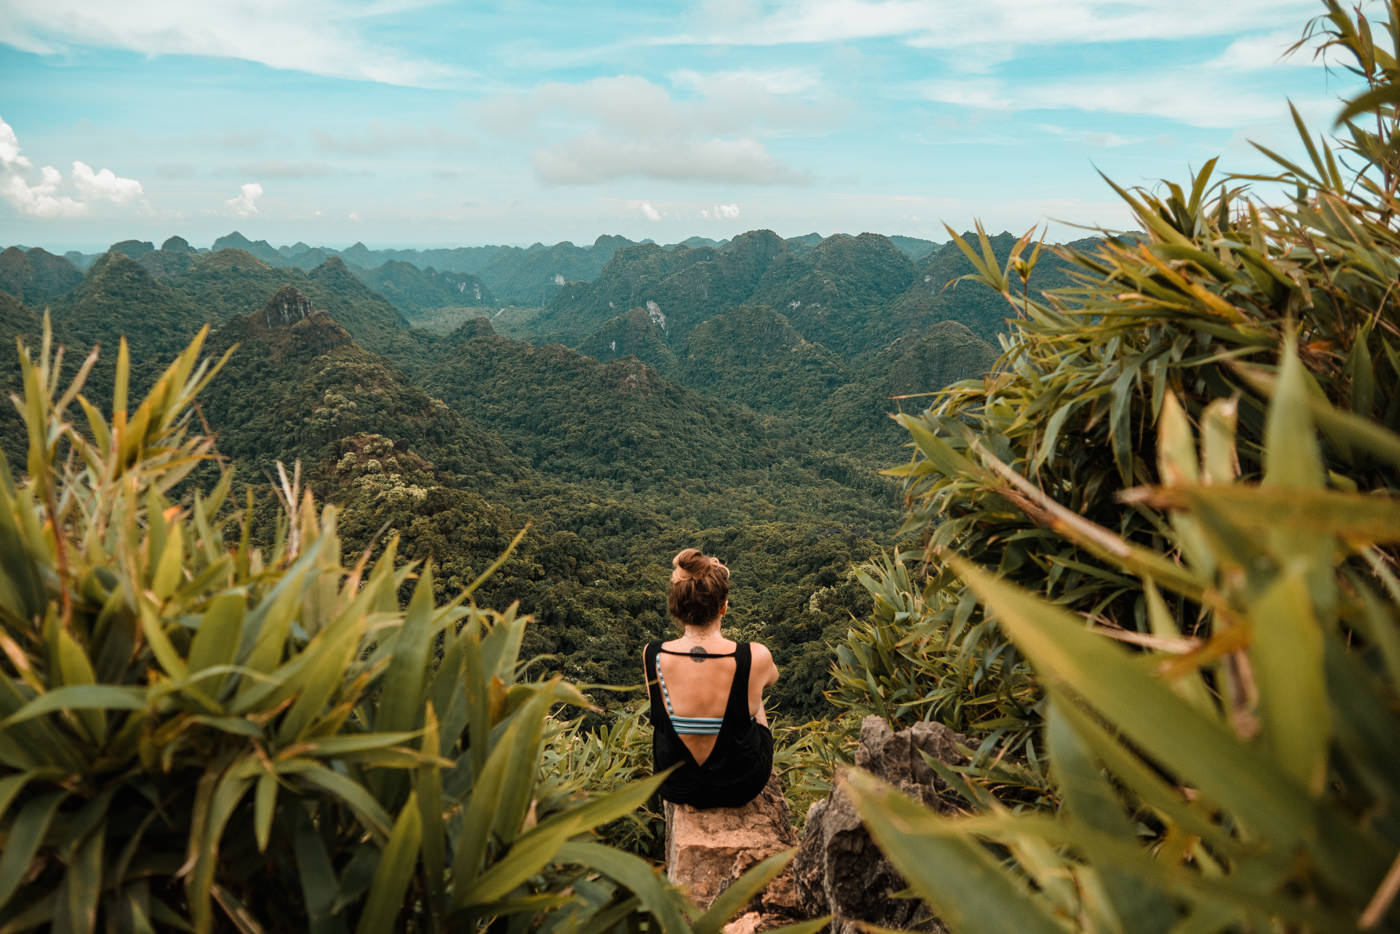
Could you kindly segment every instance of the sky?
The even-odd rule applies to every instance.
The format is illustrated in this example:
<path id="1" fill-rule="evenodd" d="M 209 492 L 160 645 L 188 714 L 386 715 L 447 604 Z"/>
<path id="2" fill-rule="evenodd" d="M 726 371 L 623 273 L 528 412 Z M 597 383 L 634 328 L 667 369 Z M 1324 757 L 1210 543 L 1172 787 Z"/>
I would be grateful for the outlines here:
<path id="1" fill-rule="evenodd" d="M 961 231 L 980 219 L 992 231 L 1048 225 L 1052 240 L 1081 236 L 1073 225 L 1119 230 L 1131 221 L 1100 173 L 1127 187 L 1182 180 L 1214 155 L 1228 172 L 1259 172 L 1268 165 L 1251 140 L 1291 153 L 1302 150 L 1287 110 L 1290 100 L 1318 133 L 1327 130 L 1350 83 L 1344 70 L 1319 63 L 1309 49 L 1283 56 L 1322 7 L 1316 0 L 715 0 L 693 3 L 430 2 L 426 0 L 0 0 L 0 243 L 96 251 L 118 240 L 182 236 L 199 247 L 235 229 L 253 239 L 328 246 L 421 247 L 593 240 L 604 233 L 668 242 L 769 228 L 784 236 L 868 231 L 946 240 L 945 223 Z"/>

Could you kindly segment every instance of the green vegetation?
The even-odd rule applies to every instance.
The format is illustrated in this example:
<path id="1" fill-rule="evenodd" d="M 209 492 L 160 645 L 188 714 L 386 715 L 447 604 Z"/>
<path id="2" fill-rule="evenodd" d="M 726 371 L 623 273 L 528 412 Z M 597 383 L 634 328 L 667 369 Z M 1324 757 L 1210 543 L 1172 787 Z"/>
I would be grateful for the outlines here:
<path id="1" fill-rule="evenodd" d="M 202 333 L 154 383 L 144 402 L 128 409 L 128 348 L 117 353 L 112 417 L 106 418 L 80 394 L 92 357 L 62 392 L 60 363 L 46 326 L 37 360 L 21 353 L 28 477 L 18 483 L 0 457 L 0 603 L 5 661 L 0 677 L 0 927 L 7 931 L 52 930 L 568 930 L 638 921 L 669 932 L 715 932 L 784 861 L 771 859 L 736 883 L 735 896 L 701 915 L 639 858 L 593 840 L 592 829 L 631 814 L 654 792 L 660 777 L 627 782 L 603 795 L 562 782 L 545 752 L 551 707 L 586 702 L 567 681 L 526 677 L 519 657 L 526 619 L 477 608 L 469 586 L 443 605 L 435 602 L 432 567 L 398 564 L 395 541 L 344 566 L 334 507 L 322 509 L 279 469 L 281 508 L 271 548 L 253 544 L 253 506 L 232 506 L 233 473 L 221 469 L 211 490 L 191 487 L 194 472 L 213 455 L 213 439 L 191 431 L 191 403 L 219 368 L 199 359 Z"/>
<path id="2" fill-rule="evenodd" d="M 0 252 L 0 290 L 33 307 L 41 308 L 48 302 L 70 290 L 82 280 L 82 274 L 66 260 L 39 248 L 25 250 L 11 246 Z"/>
<path id="3" fill-rule="evenodd" d="M 1400 266 L 1395 135 L 1400 125 L 1400 3 L 1380 26 L 1330 0 L 1309 32 L 1367 83 L 1342 109 L 1339 139 L 1318 140 L 1297 120 L 1308 161 L 1298 164 L 1272 153 L 1282 204 L 1252 201 L 1237 178 L 1213 183 L 1211 162 L 1183 187 L 1165 182 L 1161 194 L 1119 190 L 1144 230 L 1140 238 L 1063 252 L 1080 270 L 1075 287 L 1032 297 L 1016 278 L 1039 258 L 1025 238 L 1002 260 L 987 242 L 957 241 L 977 273 L 1018 311 L 1006 353 L 992 375 L 946 389 L 926 414 L 900 418 L 917 449 L 907 477 L 908 530 L 922 535 L 922 562 L 898 553 L 866 574 L 877 608 L 842 652 L 842 702 L 898 720 L 930 716 L 969 732 L 986 755 L 966 776 L 949 773 L 974 809 L 968 817 L 942 818 L 864 776 L 851 781 L 868 827 L 917 892 L 957 932 L 1397 931 L 1400 768 L 1400 598 L 1395 547 L 1400 538 L 1400 334 L 1394 285 Z M 1036 805 L 1015 816 L 1011 801 Z"/>

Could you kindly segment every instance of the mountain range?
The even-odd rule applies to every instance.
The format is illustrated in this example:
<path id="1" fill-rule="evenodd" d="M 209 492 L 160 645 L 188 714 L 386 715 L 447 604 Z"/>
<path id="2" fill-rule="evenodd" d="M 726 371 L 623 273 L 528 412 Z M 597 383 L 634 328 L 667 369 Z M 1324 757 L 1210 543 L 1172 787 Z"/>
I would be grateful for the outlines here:
<path id="1" fill-rule="evenodd" d="M 75 350 L 102 347 L 87 396 L 103 403 L 118 336 L 130 341 L 135 385 L 143 385 L 206 322 L 214 327 L 210 350 L 236 349 L 200 404 L 223 455 L 263 494 L 275 461 L 299 461 L 321 501 L 338 503 L 347 548 L 374 548 L 396 534 L 405 557 L 434 560 L 443 594 L 466 585 L 528 525 L 524 542 L 479 595 L 494 606 L 516 601 L 536 618 L 526 650 L 587 684 L 634 682 L 635 646 L 668 630 L 661 602 L 669 555 L 690 543 L 727 558 L 735 575 L 733 622 L 740 632 L 769 641 L 787 672 L 777 701 L 792 716 L 822 715 L 830 661 L 825 649 L 867 599 L 849 570 L 895 536 L 898 491 L 876 471 L 901 459 L 899 433 L 884 415 L 904 403 L 891 399 L 987 372 L 1005 303 L 949 282 L 971 270 L 958 250 L 945 245 L 910 258 L 920 243 L 871 235 L 782 239 L 769 231 L 752 231 L 721 243 L 696 239 L 669 247 L 602 238 L 590 248 L 467 248 L 478 269 L 447 268 L 448 251 L 411 251 L 422 264 L 356 246 L 304 268 L 288 258 L 313 256 L 313 247 L 273 248 L 260 241 L 202 251 L 173 236 L 161 245 L 125 240 L 81 269 L 41 248 L 9 248 L 0 255 L 0 337 L 33 341 L 46 308 L 58 337 Z M 464 300 L 501 299 L 486 271 L 560 269 L 582 276 L 584 257 L 598 266 L 590 279 L 565 279 L 548 302 L 505 315 L 485 302 L 477 318 Z M 13 415 L 0 416 L 0 443 L 13 465 L 22 441 Z M 1036 269 L 1036 289 L 1069 281 L 1057 257 Z M 0 389 L 18 389 L 16 367 L 0 364 Z M 1000 234 L 992 244 L 1003 258 L 1015 238 Z"/>

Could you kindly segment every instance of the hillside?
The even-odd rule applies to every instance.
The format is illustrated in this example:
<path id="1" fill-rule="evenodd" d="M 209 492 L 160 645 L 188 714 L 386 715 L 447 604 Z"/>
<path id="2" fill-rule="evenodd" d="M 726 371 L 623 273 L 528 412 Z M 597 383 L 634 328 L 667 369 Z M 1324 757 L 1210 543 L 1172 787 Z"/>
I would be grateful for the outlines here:
<path id="1" fill-rule="evenodd" d="M 24 449 L 25 431 L 15 406 L 8 404 L 9 396 L 21 389 L 20 372 L 14 356 L 17 338 L 22 338 L 33 353 L 38 344 L 38 337 L 41 331 L 41 319 L 39 315 L 6 292 L 0 292 L 0 355 L 0 399 L 4 400 L 0 405 L 0 450 L 6 458 L 12 471 L 21 472 L 25 469 L 22 454 Z"/>
<path id="2" fill-rule="evenodd" d="M 949 284 L 972 269 L 957 247 L 903 238 L 902 248 L 880 234 L 782 239 L 769 231 L 750 231 L 720 246 L 665 249 L 643 244 L 620 249 L 595 282 L 570 284 L 540 313 L 517 328 L 538 343 L 560 341 L 604 362 L 632 356 L 692 390 L 761 412 L 788 416 L 839 451 L 894 460 L 899 437 L 883 416 L 902 407 L 891 396 L 932 391 L 953 380 L 983 373 L 994 359 L 996 334 L 1004 328 L 1005 303 L 999 296 Z M 1034 289 L 1067 284 L 1063 261 L 1050 256 L 1035 275 Z M 927 352 L 928 365 L 913 373 L 906 359 L 911 347 Z M 1002 259 L 1016 238 L 1001 233 L 991 242 Z"/>
<path id="3" fill-rule="evenodd" d="M 398 533 L 403 555 L 436 562 L 442 595 L 468 582 L 527 524 L 530 532 L 482 597 L 536 615 L 525 648 L 583 682 L 624 683 L 635 677 L 630 647 L 669 628 L 656 598 L 665 584 L 665 556 L 692 542 L 728 558 L 735 573 L 735 625 L 771 642 L 788 672 L 775 703 L 795 715 L 821 715 L 829 661 L 824 648 L 869 599 L 846 571 L 894 533 L 895 490 L 874 471 L 899 459 L 899 437 L 883 414 L 905 404 L 891 399 L 986 370 L 994 351 L 960 317 L 985 327 L 985 317 L 919 277 L 962 274 L 958 257 L 939 249 L 911 262 L 921 246 L 872 235 L 782 239 L 770 231 L 753 231 L 718 244 L 697 239 L 667 247 L 602 237 L 591 248 L 562 245 L 471 254 L 481 271 L 471 273 L 394 258 L 362 268 L 382 251 L 279 248 L 232 235 L 205 252 L 174 236 L 159 246 L 134 241 L 100 257 L 55 305 L 55 328 L 72 347 L 131 336 L 134 366 L 142 379 L 207 321 L 215 326 L 210 348 L 239 347 L 206 395 L 202 411 L 218 435 L 220 451 L 260 490 L 277 462 L 301 461 L 305 477 L 326 501 L 340 504 L 346 548 L 361 549 Z M 586 270 L 597 263 L 592 281 L 566 281 L 548 307 L 511 325 L 531 332 L 535 343 L 505 337 L 479 318 L 444 334 L 409 327 L 415 321 L 441 328 L 465 297 L 496 300 L 484 270 L 521 273 L 516 287 L 549 269 Z M 33 311 L 16 304 L 16 328 L 38 328 Z M 304 270 L 290 260 L 315 254 L 320 262 Z"/>
<path id="4" fill-rule="evenodd" d="M 411 319 L 424 317 L 424 313 L 439 309 L 458 306 L 478 307 L 495 304 L 495 299 L 479 277 L 468 273 L 440 272 L 430 266 L 425 270 L 404 261 L 390 260 L 372 269 L 349 267 L 365 286 L 384 298 Z"/>
<path id="5" fill-rule="evenodd" d="M 52 254 L 40 248 L 23 249 L 11 246 L 0 252 L 0 291 L 39 309 L 68 292 L 82 280 L 82 273 L 66 259 Z"/>

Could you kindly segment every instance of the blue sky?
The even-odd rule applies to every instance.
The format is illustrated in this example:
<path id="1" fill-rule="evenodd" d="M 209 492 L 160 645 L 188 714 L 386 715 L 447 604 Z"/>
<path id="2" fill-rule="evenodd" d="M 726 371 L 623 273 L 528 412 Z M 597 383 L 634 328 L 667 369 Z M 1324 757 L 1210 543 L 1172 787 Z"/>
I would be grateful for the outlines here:
<path id="1" fill-rule="evenodd" d="M 1309 52 L 1280 57 L 1322 7 L 1314 0 L 751 0 L 641 4 L 437 3 L 420 0 L 226 0 L 217 4 L 158 0 L 0 0 L 0 243 L 94 250 L 130 236 L 157 242 L 178 233 L 200 247 L 232 229 L 279 244 L 431 246 L 592 240 L 605 232 L 668 241 L 769 227 L 784 235 L 866 231 L 946 239 L 942 224 L 1021 230 L 1050 221 L 1119 227 L 1129 220 L 1096 169 L 1129 186 L 1176 179 L 1216 154 L 1228 170 L 1248 173 L 1265 167 L 1248 140 L 1296 151 L 1287 105 L 1290 98 L 1321 132 L 1348 86 L 1344 73 L 1319 67 Z M 1052 237 L 1075 235 L 1055 223 Z"/>

